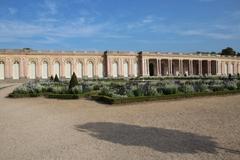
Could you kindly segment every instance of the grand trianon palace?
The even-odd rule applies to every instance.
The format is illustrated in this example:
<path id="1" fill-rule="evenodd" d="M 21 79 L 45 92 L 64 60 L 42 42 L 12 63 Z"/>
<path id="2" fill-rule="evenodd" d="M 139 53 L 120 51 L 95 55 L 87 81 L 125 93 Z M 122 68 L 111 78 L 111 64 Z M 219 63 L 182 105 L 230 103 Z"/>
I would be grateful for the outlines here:
<path id="1" fill-rule="evenodd" d="M 196 76 L 207 75 L 218 76 L 231 74 L 232 75 L 240 73 L 240 58 L 236 57 L 230 57 L 217 55 L 199 54 L 170 53 L 156 52 L 121 52 L 107 51 L 103 52 L 89 51 L 74 51 L 70 52 L 62 51 L 38 51 L 26 49 L 13 50 L 3 49 L 0 52 L 0 80 L 5 80 L 12 79 L 16 80 L 21 79 L 46 79 L 57 74 L 61 78 L 66 79 L 70 78 L 73 72 L 75 72 L 78 78 L 102 78 L 104 77 L 109 78 L 128 77 L 169 76 Z"/>

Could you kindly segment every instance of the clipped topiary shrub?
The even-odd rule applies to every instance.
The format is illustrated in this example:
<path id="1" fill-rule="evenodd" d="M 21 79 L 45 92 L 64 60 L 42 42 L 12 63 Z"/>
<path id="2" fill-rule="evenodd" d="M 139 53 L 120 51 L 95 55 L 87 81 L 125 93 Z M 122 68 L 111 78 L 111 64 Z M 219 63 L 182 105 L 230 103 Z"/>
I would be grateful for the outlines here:
<path id="1" fill-rule="evenodd" d="M 76 75 L 74 71 L 73 74 L 71 77 L 71 79 L 69 83 L 69 90 L 78 85 L 78 80 Z"/>
<path id="2" fill-rule="evenodd" d="M 51 74 L 50 80 L 51 82 L 55 80 L 54 79 L 52 75 Z"/>
<path id="3" fill-rule="evenodd" d="M 60 82 L 58 75 L 56 73 L 54 80 L 54 82 Z"/>

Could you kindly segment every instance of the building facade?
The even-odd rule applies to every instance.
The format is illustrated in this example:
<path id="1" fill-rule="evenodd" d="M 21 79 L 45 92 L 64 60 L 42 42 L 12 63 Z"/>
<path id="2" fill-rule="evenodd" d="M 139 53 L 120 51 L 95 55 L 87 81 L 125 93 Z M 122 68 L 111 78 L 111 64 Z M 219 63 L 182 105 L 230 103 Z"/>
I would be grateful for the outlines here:
<path id="1" fill-rule="evenodd" d="M 115 52 L 111 51 L 101 52 L 88 51 L 78 52 L 62 52 L 24 50 L 0 50 L 0 80 L 12 79 L 16 80 L 21 79 L 46 79 L 57 74 L 60 78 L 64 78 L 68 79 L 71 78 L 72 73 L 75 72 L 78 78 L 100 78 L 109 77 L 113 78 L 122 77 L 136 77 L 141 76 L 145 77 L 152 76 L 183 76 L 181 75 L 189 76 L 214 75 L 218 76 L 231 74 L 232 75 L 240 73 L 240 58 L 236 57 L 229 57 L 217 55 L 211 55 L 172 53 L 148 52 Z"/>

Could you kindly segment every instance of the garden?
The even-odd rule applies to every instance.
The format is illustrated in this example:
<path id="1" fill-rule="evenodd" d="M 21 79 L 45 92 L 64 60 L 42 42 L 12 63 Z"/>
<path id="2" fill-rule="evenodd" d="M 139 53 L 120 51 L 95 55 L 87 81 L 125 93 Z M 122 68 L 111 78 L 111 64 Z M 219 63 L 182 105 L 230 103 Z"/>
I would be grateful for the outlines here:
<path id="1" fill-rule="evenodd" d="M 64 80 L 60 80 L 56 75 L 54 79 L 52 76 L 49 80 L 42 80 L 30 81 L 16 88 L 13 92 L 8 95 L 12 98 L 31 97 L 36 97 L 43 96 L 47 98 L 66 99 L 78 99 L 83 97 L 98 101 L 103 103 L 112 104 L 118 104 L 136 102 L 146 101 L 165 100 L 201 96 L 220 95 L 240 93 L 240 80 L 239 76 L 233 77 L 234 76 L 224 77 L 203 77 L 163 78 L 157 78 L 153 79 L 149 78 L 116 79 L 107 79 L 103 80 L 97 79 L 90 80 L 84 79 L 78 80 L 74 72 L 70 81 Z"/>

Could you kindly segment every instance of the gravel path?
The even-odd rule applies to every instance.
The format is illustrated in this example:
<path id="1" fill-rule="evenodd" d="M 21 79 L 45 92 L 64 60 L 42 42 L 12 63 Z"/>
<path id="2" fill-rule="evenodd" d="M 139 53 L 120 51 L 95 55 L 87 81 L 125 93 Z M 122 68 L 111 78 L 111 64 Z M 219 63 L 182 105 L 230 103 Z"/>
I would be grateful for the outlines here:
<path id="1" fill-rule="evenodd" d="M 240 160 L 240 95 L 221 97 L 197 98 L 173 101 L 134 104 L 121 106 L 109 106 L 86 100 L 72 100 L 66 101 L 41 98 L 9 99 L 4 97 L 15 88 L 9 87 L 0 90 L 0 160 L 116 160 L 152 160 L 156 159 L 171 160 L 175 159 L 180 160 L 208 160 L 212 159 L 235 160 Z"/>

